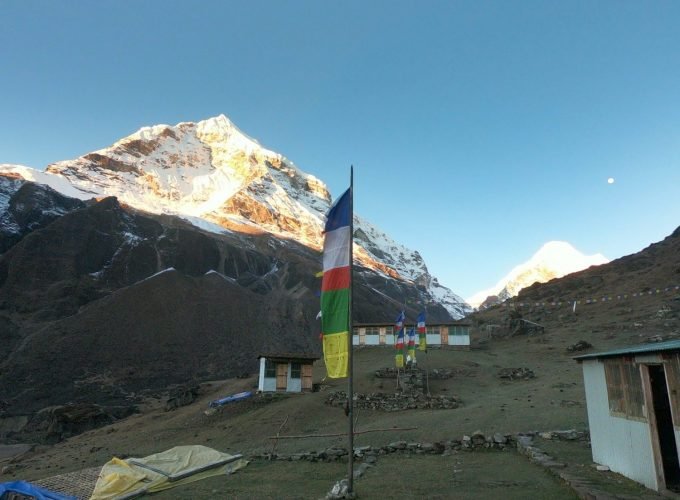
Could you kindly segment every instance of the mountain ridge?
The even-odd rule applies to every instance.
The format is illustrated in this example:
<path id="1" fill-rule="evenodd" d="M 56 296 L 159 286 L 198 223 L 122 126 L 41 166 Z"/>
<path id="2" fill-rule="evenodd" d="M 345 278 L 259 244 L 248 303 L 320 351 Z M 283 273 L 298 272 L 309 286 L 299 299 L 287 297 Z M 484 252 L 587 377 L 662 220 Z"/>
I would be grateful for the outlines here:
<path id="1" fill-rule="evenodd" d="M 315 176 L 305 173 L 284 156 L 267 149 L 241 131 L 224 114 L 202 121 L 144 127 L 109 146 L 74 159 L 52 163 L 42 172 L 15 165 L 0 165 L 0 171 L 50 185 L 59 192 L 82 199 L 105 196 L 116 196 L 120 202 L 148 212 L 178 215 L 203 228 L 215 232 L 230 230 L 245 232 L 265 231 L 285 239 L 293 239 L 314 249 L 320 249 L 323 222 L 332 198 L 325 184 Z M 393 278 L 416 282 L 426 287 L 431 297 L 441 299 L 453 318 L 462 317 L 471 310 L 465 301 L 430 275 L 426 265 L 419 253 L 400 244 L 361 216 L 355 214 L 355 259 L 361 264 Z"/>

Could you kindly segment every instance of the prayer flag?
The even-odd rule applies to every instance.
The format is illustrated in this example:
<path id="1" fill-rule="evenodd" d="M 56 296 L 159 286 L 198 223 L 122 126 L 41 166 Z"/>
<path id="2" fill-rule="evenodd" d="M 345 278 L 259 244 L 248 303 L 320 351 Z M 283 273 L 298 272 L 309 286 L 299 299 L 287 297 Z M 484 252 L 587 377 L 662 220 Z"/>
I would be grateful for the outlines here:
<path id="1" fill-rule="evenodd" d="M 419 350 L 423 351 L 427 351 L 426 334 L 426 328 L 425 323 L 426 315 L 424 311 L 418 315 L 417 320 L 417 326 L 419 338 Z"/>
<path id="2" fill-rule="evenodd" d="M 408 355 L 410 356 L 411 362 L 412 363 L 414 363 L 416 359 L 415 350 L 415 338 L 416 336 L 414 327 L 411 327 L 409 331 L 408 344 Z"/>
<path id="3" fill-rule="evenodd" d="M 395 363 L 397 368 L 402 368 L 404 365 L 404 358 L 403 354 L 404 348 L 404 324 L 405 316 L 403 310 L 396 319 L 394 329 L 396 338 L 396 342 L 395 346 L 396 348 Z"/>
<path id="4" fill-rule="evenodd" d="M 338 198 L 328 212 L 324 233 L 323 260 L 323 272 L 321 294 L 321 314 L 324 358 L 329 378 L 342 378 L 348 376 L 348 341 L 350 333 L 349 305 L 351 280 L 351 268 L 350 255 L 352 240 L 350 232 L 350 223 L 352 215 L 350 212 L 351 192 L 349 188 L 342 196 Z"/>

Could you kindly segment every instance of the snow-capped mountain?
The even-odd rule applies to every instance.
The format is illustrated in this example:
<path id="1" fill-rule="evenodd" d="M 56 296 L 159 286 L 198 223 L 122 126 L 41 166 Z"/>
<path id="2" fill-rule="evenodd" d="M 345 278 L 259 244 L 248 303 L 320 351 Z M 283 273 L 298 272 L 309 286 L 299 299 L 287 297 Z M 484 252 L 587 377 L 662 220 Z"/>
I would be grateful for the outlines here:
<path id="1" fill-rule="evenodd" d="M 285 240 L 292 239 L 317 250 L 321 248 L 323 222 L 332 200 L 326 185 L 314 176 L 303 172 L 283 156 L 265 148 L 242 132 L 224 114 L 204 121 L 145 127 L 108 147 L 74 159 L 50 164 L 44 172 L 17 165 L 0 165 L 0 173 L 10 173 L 32 181 L 48 185 L 66 195 L 82 199 L 105 196 L 116 196 L 121 203 L 149 212 L 178 215 L 201 227 L 212 231 L 267 232 Z M 453 317 L 461 317 L 470 310 L 465 302 L 430 275 L 419 253 L 401 245 L 367 221 L 355 214 L 355 258 L 363 265 L 392 278 L 415 282 L 426 289 L 432 299 L 444 305 Z"/>
<path id="2" fill-rule="evenodd" d="M 488 297 L 496 297 L 499 302 L 517 295 L 519 291 L 537 282 L 542 283 L 597 265 L 608 263 L 608 259 L 599 253 L 591 256 L 584 255 L 567 242 L 559 241 L 552 241 L 545 244 L 526 262 L 515 267 L 493 287 L 479 292 L 466 300 L 472 307 L 479 307 Z"/>

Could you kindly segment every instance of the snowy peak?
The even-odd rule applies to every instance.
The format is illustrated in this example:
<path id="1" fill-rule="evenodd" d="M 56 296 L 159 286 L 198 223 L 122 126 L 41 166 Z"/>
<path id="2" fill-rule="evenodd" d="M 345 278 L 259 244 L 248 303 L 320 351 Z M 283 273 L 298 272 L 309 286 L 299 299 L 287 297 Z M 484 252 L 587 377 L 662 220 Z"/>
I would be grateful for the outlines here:
<path id="1" fill-rule="evenodd" d="M 587 268 L 591 266 L 604 264 L 610 261 L 600 253 L 589 256 L 583 254 L 566 241 L 552 241 L 545 244 L 526 262 L 513 268 L 510 272 L 492 288 L 479 292 L 466 300 L 474 307 L 479 307 L 487 298 L 495 296 L 500 301 L 517 295 L 520 291 L 536 282 L 543 283 Z"/>
<path id="2" fill-rule="evenodd" d="M 175 126 L 161 125 L 143 128 L 110 146 L 71 161 L 63 161 L 48 166 L 46 172 L 66 177 L 77 188 L 85 193 L 114 195 L 125 203 L 154 212 L 162 212 L 202 217 L 221 208 L 236 194 L 245 189 L 275 194 L 277 186 L 284 190 L 292 186 L 302 190 L 309 198 L 309 205 L 321 209 L 329 204 L 330 197 L 326 186 L 315 177 L 303 173 L 281 155 L 263 148 L 233 125 L 224 115 L 196 123 L 184 122 Z M 268 200 L 261 200 L 270 209 L 274 208 Z M 262 189 L 263 184 L 271 189 Z"/>
<path id="3" fill-rule="evenodd" d="M 302 171 L 282 155 L 267 149 L 241 131 L 224 114 L 203 121 L 145 127 L 107 147 L 72 160 L 53 163 L 43 173 L 19 166 L 0 166 L 0 173 L 12 173 L 25 179 L 47 184 L 66 195 L 82 199 L 115 195 L 121 203 L 149 212 L 178 215 L 203 228 L 213 231 L 227 230 L 255 233 L 267 232 L 286 240 L 294 240 L 317 250 L 321 248 L 321 237 L 325 216 L 331 204 L 331 196 L 326 185 L 319 179 Z M 430 275 L 420 254 L 398 243 L 370 223 L 356 215 L 355 222 L 355 258 L 363 265 L 387 277 L 415 282 L 428 291 L 429 296 L 437 299 L 456 318 L 470 310 L 464 302 Z"/>

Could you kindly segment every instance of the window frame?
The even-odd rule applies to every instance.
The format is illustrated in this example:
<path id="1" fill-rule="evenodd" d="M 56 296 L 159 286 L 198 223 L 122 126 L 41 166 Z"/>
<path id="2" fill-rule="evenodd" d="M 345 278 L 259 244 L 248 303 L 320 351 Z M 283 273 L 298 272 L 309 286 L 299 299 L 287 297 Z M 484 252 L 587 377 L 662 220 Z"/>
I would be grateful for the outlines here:
<path id="1" fill-rule="evenodd" d="M 265 358 L 265 366 L 264 377 L 267 378 L 276 378 L 276 368 L 277 364 L 273 361 L 267 358 Z"/>
<path id="2" fill-rule="evenodd" d="M 642 376 L 640 372 L 640 365 L 636 364 L 632 358 L 614 358 L 603 360 L 606 387 L 609 412 L 611 416 L 633 420 L 647 422 Z"/>
<path id="3" fill-rule="evenodd" d="M 291 362 L 290 377 L 291 379 L 295 379 L 297 380 L 302 378 L 301 373 L 302 375 L 302 363 L 298 362 Z"/>

